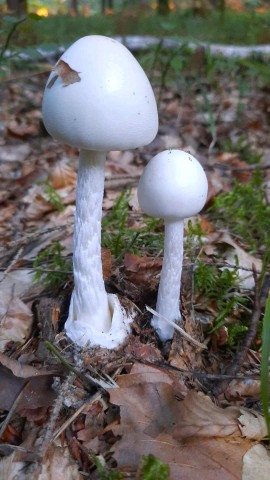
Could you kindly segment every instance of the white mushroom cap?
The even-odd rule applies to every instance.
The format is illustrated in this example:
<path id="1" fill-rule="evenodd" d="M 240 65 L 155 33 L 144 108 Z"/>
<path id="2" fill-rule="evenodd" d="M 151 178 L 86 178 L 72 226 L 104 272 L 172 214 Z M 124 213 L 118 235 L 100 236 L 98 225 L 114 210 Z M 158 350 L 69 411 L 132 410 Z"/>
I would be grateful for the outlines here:
<path id="1" fill-rule="evenodd" d="M 104 36 L 93 35 L 81 38 L 68 48 L 57 63 L 54 70 L 49 77 L 45 90 L 42 107 L 44 124 L 51 136 L 64 143 L 83 149 L 101 151 L 130 149 L 145 145 L 151 142 L 156 135 L 158 127 L 158 116 L 156 103 L 151 85 L 142 68 L 127 48 L 115 40 Z"/>
<path id="2" fill-rule="evenodd" d="M 166 150 L 153 157 L 147 165 L 139 182 L 138 189 L 138 198 L 141 209 L 148 215 L 162 218 L 173 221 L 174 220 L 187 218 L 196 214 L 202 209 L 206 201 L 208 188 L 207 179 L 205 172 L 199 162 L 189 153 L 179 150 Z"/>

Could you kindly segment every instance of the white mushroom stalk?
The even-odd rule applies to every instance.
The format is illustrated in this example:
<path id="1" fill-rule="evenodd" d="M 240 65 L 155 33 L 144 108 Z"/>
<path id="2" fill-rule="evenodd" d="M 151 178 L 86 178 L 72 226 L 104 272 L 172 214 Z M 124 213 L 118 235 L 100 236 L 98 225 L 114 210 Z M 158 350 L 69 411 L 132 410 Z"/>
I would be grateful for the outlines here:
<path id="1" fill-rule="evenodd" d="M 138 186 L 138 200 L 143 211 L 149 215 L 163 218 L 165 223 L 164 255 L 157 300 L 156 312 L 170 321 L 175 322 L 181 320 L 180 307 L 180 290 L 183 255 L 184 219 L 197 214 L 204 206 L 207 196 L 208 185 L 205 173 L 199 162 L 193 156 L 186 152 L 178 150 L 168 150 L 158 154 L 150 160 L 143 173 Z M 153 316 L 152 323 L 162 341 L 172 339 L 174 330 L 174 326 L 159 316 Z"/>
<path id="2" fill-rule="evenodd" d="M 55 139 L 80 149 L 74 232 L 74 290 L 72 295 L 68 318 L 65 326 L 66 332 L 70 339 L 82 346 L 88 345 L 114 348 L 123 342 L 129 333 L 131 317 L 122 307 L 116 295 L 107 295 L 102 274 L 101 251 L 101 230 L 102 204 L 104 188 L 104 168 L 107 150 L 124 150 L 146 145 L 152 141 L 156 135 L 158 127 L 157 106 L 151 86 L 144 72 L 132 54 L 120 43 L 107 37 L 93 35 L 82 38 L 76 42 L 65 52 L 57 63 L 46 84 L 42 106 L 44 123 L 47 130 Z"/>
<path id="3" fill-rule="evenodd" d="M 164 239 L 164 251 L 162 269 L 159 286 L 156 309 L 158 312 L 169 320 L 174 321 L 180 320 L 181 316 L 179 307 L 180 301 L 180 286 L 182 270 L 183 256 L 184 220 L 173 221 L 165 220 Z M 172 338 L 174 330 L 173 326 L 166 322 L 163 323 L 162 333 L 159 328 L 160 324 L 160 319 L 156 317 L 153 317 L 152 324 L 158 331 L 161 338 L 166 339 Z"/>
<path id="4" fill-rule="evenodd" d="M 88 323 L 89 315 L 89 298 L 91 303 L 91 320 L 92 326 L 96 325 L 97 330 L 100 326 L 101 331 L 107 332 L 111 326 L 111 317 L 108 300 L 103 278 L 101 259 L 101 232 L 102 206 L 104 186 L 104 171 L 106 156 L 104 152 L 94 152 L 85 150 L 81 150 L 80 154 L 76 198 L 76 212 L 74 224 L 74 249 L 73 260 L 74 282 L 74 290 L 72 296 L 72 309 L 66 327 L 69 333 L 73 326 L 78 330 L 78 318 L 80 324 L 84 325 Z"/>

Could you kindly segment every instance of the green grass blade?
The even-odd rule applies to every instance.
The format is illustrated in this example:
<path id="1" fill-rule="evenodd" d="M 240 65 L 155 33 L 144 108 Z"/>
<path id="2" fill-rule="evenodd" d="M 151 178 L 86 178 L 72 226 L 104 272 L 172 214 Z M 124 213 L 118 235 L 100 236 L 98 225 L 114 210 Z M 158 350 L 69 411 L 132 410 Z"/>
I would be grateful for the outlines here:
<path id="1" fill-rule="evenodd" d="M 264 318 L 263 324 L 262 341 L 262 347 L 261 370 L 261 397 L 263 413 L 266 421 L 268 433 L 269 441 L 270 439 L 270 425 L 269 402 L 269 366 L 270 344 L 270 295 L 267 301 Z"/>

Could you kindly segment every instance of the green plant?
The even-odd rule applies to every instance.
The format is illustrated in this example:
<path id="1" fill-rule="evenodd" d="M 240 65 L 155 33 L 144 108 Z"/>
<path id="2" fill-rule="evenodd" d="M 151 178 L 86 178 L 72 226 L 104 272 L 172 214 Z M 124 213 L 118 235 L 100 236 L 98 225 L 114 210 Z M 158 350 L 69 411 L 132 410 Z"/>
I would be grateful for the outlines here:
<path id="1" fill-rule="evenodd" d="M 142 456 L 142 460 L 139 469 L 138 477 L 142 480 L 169 480 L 169 465 L 162 462 L 159 459 L 152 455 Z M 104 460 L 95 455 L 91 455 L 91 459 L 96 467 L 96 473 L 99 480 L 120 480 L 124 478 L 123 474 L 118 470 L 109 468 L 104 464 Z"/>
<path id="2" fill-rule="evenodd" d="M 61 196 L 58 193 L 53 187 L 49 181 L 46 181 L 45 184 L 46 185 L 45 189 L 45 193 L 47 197 L 48 202 L 55 206 L 55 207 L 59 212 L 63 211 L 65 207 L 64 207 Z"/>
<path id="3" fill-rule="evenodd" d="M 158 98 L 158 105 L 160 102 L 162 92 L 167 84 L 180 84 L 183 77 L 181 74 L 187 65 L 192 51 L 185 42 L 178 47 L 174 47 L 169 49 L 163 47 L 164 40 L 162 38 L 156 47 L 154 47 L 139 57 L 140 62 L 145 70 L 148 72 L 150 80 L 159 89 Z"/>
<path id="4" fill-rule="evenodd" d="M 269 367 L 270 345 L 270 295 L 267 301 L 266 306 L 263 323 L 262 340 L 262 345 L 261 368 L 261 397 L 263 413 L 266 421 L 268 433 L 268 438 L 270 441 L 270 420 L 269 405 L 270 401 L 269 396 Z"/>
<path id="5" fill-rule="evenodd" d="M 0 63 L 2 63 L 7 50 L 8 50 L 11 40 L 15 32 L 19 25 L 26 21 L 26 17 L 18 19 L 7 15 L 3 19 L 3 23 L 9 26 L 7 33 L 5 33 L 5 29 L 1 31 L 1 34 L 7 35 L 6 36 L 5 40 L 1 49 L 0 50 Z"/>
<path id="6" fill-rule="evenodd" d="M 123 191 L 117 199 L 111 211 L 102 219 L 102 247 L 110 249 L 113 256 L 119 261 L 121 260 L 125 252 L 138 253 L 146 249 L 148 253 L 156 253 L 163 248 L 163 237 L 162 232 L 158 231 L 160 220 L 151 218 L 145 218 L 145 226 L 138 230 L 135 230 L 130 227 L 128 219 L 130 210 L 129 203 L 131 197 L 129 191 Z"/>
<path id="7" fill-rule="evenodd" d="M 58 288 L 62 286 L 66 282 L 68 277 L 72 272 L 71 260 L 64 258 L 62 254 L 65 248 L 57 241 L 39 253 L 34 262 L 33 267 L 35 271 L 34 280 L 39 282 L 42 281 L 46 287 L 51 288 Z"/>
<path id="8" fill-rule="evenodd" d="M 238 280 L 237 266 L 232 269 L 224 268 L 220 268 L 215 265 L 209 265 L 204 263 L 198 259 L 195 270 L 195 291 L 211 302 L 215 301 L 216 308 L 219 313 L 215 319 L 214 326 L 211 330 L 211 333 L 223 325 L 227 317 L 231 316 L 234 312 L 236 310 L 240 309 L 246 302 L 246 298 L 237 292 Z M 244 331 L 241 326 L 240 330 L 236 328 L 231 330 L 231 343 L 233 344 L 235 341 L 234 337 L 241 331 Z"/>
<path id="9" fill-rule="evenodd" d="M 229 324 L 227 325 L 228 331 L 228 340 L 227 342 L 230 347 L 234 347 L 238 346 L 242 339 L 243 335 L 247 333 L 249 328 L 245 325 L 235 323 L 233 324 Z"/>
<path id="10" fill-rule="evenodd" d="M 240 136 L 237 140 L 237 142 L 233 144 L 230 138 L 226 139 L 221 142 L 221 146 L 224 151 L 232 153 L 239 153 L 240 159 L 250 164 L 256 164 L 260 163 L 262 156 L 261 152 L 254 151 L 248 140 L 246 136 Z"/>
<path id="11" fill-rule="evenodd" d="M 248 246 L 252 253 L 261 253 L 269 259 L 270 243 L 270 238 L 269 234 L 270 228 L 270 206 L 267 202 L 261 172 L 254 172 L 253 178 L 250 183 L 243 184 L 236 181 L 233 188 L 229 193 L 223 193 L 215 198 L 213 208 L 208 212 L 212 212 L 214 218 L 218 223 L 226 226 L 233 234 L 237 236 Z"/>
<path id="12" fill-rule="evenodd" d="M 188 257 L 191 262 L 195 262 L 202 245 L 202 236 L 208 232 L 203 231 L 200 223 L 198 219 L 196 219 L 194 224 L 191 220 L 188 221 L 187 228 L 185 228 L 185 243 L 184 247 L 185 251 L 185 255 Z"/>
<path id="13" fill-rule="evenodd" d="M 236 288 L 238 280 L 237 267 L 230 269 L 227 268 L 221 269 L 214 265 L 209 265 L 204 263 L 199 259 L 196 266 L 195 275 L 195 284 L 198 291 L 203 294 L 210 299 L 215 299 L 222 304 L 225 296 L 227 298 L 228 293 L 232 288 Z"/>
<path id="14" fill-rule="evenodd" d="M 143 480 L 169 480 L 169 476 L 170 470 L 169 465 L 162 462 L 159 459 L 152 455 L 148 455 L 143 457 L 141 464 L 140 471 L 140 478 Z"/>
<path id="15" fill-rule="evenodd" d="M 33 21 L 35 22 L 41 19 L 38 15 L 31 13 L 22 18 L 18 18 L 7 15 L 3 16 L 0 20 L 0 44 L 2 41 L 2 47 L 0 47 L 0 77 L 5 76 L 7 71 L 12 67 L 14 59 L 16 62 L 16 66 L 18 66 L 20 58 L 19 57 L 20 48 L 11 48 L 11 40 L 12 44 L 16 43 L 16 38 L 21 30 L 31 30 Z M 29 58 L 32 58 L 31 54 Z M 37 56 L 40 58 L 40 55 Z"/>
<path id="16" fill-rule="evenodd" d="M 122 474 L 117 470 L 113 469 L 115 470 L 110 469 L 105 465 L 103 463 L 98 456 L 94 455 L 91 455 L 91 459 L 94 463 L 96 467 L 96 471 L 98 479 L 101 480 L 120 480 L 124 478 Z"/>

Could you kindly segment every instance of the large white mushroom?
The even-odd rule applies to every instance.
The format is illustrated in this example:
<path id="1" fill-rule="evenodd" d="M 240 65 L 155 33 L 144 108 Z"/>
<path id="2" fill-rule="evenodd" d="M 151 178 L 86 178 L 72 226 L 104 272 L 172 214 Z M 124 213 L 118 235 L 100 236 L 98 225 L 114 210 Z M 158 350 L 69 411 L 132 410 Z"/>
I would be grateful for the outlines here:
<path id="1" fill-rule="evenodd" d="M 102 204 L 104 188 L 104 167 L 107 150 L 126 150 L 149 144 L 156 135 L 158 127 L 158 117 L 156 103 L 150 83 L 143 70 L 128 49 L 113 39 L 106 37 L 93 35 L 79 39 L 63 54 L 50 75 L 45 88 L 42 109 L 45 127 L 52 136 L 59 141 L 80 148 L 80 153 L 75 213 L 73 266 L 74 270 L 74 286 L 68 318 L 65 326 L 67 334 L 73 341 L 82 346 L 87 344 L 113 348 L 123 342 L 129 330 L 129 319 L 123 310 L 116 295 L 107 295 L 102 274 L 101 253 L 101 230 Z"/>
<path id="2" fill-rule="evenodd" d="M 206 201 L 208 186 L 206 175 L 200 163 L 189 153 L 179 150 L 167 150 L 153 157 L 147 165 L 141 177 L 138 187 L 138 198 L 141 209 L 147 214 L 151 216 L 163 218 L 165 223 L 164 255 L 157 300 L 156 311 L 162 316 L 173 322 L 180 320 L 181 316 L 179 307 L 180 299 L 180 287 L 183 257 L 184 219 L 197 214 L 203 207 Z M 160 317 L 154 316 L 151 323 L 157 330 L 159 337 L 164 341 L 172 338 L 174 327 Z"/>

